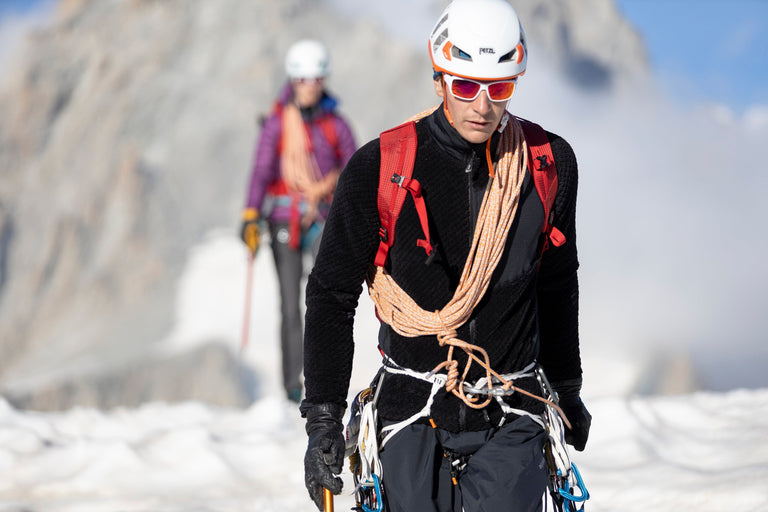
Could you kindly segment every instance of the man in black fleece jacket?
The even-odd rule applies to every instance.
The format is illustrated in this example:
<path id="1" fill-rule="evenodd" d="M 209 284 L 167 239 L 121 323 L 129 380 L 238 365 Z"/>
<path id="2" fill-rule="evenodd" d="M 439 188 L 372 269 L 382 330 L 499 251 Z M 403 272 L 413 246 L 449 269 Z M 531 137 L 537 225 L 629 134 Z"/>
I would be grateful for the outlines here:
<path id="1" fill-rule="evenodd" d="M 415 242 L 424 236 L 415 203 L 407 198 L 396 223 L 397 241 L 391 249 L 384 269 L 424 312 L 438 311 L 451 301 L 459 286 L 490 177 L 499 163 L 498 149 L 505 131 L 519 130 L 519 122 L 506 112 L 506 104 L 528 61 L 524 35 L 515 11 L 503 0 L 456 0 L 445 9 L 430 38 L 436 92 L 444 103 L 416 124 L 417 148 L 413 176 L 422 186 L 434 253 L 428 264 L 424 249 Z M 478 409 L 443 387 L 433 393 L 432 382 L 421 378 L 446 360 L 449 348 L 440 344 L 434 334 L 404 336 L 399 328 L 382 321 L 378 342 L 389 370 L 381 382 L 376 408 L 383 427 L 406 422 L 381 450 L 387 511 L 539 510 L 548 477 L 542 450 L 547 434 L 532 417 L 543 413 L 544 403 L 517 391 Z M 580 398 L 581 380 L 578 329 L 578 293 L 575 221 L 577 165 L 571 146 L 559 136 L 546 131 L 557 168 L 558 185 L 551 223 L 565 235 L 565 244 L 543 250 L 544 207 L 528 170 L 522 168 L 516 211 L 488 286 L 466 321 L 455 329 L 455 338 L 484 349 L 492 370 L 501 375 L 521 374 L 513 380 L 516 388 L 542 396 L 534 374 L 526 370 L 537 360 L 559 394 L 561 406 L 572 425 L 565 439 L 579 451 L 585 447 L 591 418 Z M 304 363 L 306 397 L 301 406 L 310 439 L 305 460 L 306 483 L 311 497 L 321 509 L 323 486 L 339 494 L 345 443 L 342 424 L 353 360 L 353 321 L 358 299 L 380 243 L 377 201 L 381 152 L 378 138 L 356 151 L 340 177 L 315 264 L 307 282 Z M 470 385 L 487 375 L 484 367 L 474 364 L 463 378 Z M 464 369 L 467 353 L 454 349 L 452 357 Z M 461 461 L 462 472 L 450 472 L 453 460 Z"/>

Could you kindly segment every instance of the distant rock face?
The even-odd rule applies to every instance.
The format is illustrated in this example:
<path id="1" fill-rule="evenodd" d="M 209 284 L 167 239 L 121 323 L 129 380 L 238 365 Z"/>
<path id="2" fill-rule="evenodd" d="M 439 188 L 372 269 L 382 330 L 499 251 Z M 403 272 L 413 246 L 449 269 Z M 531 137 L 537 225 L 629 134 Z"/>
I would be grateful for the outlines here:
<path id="1" fill-rule="evenodd" d="M 172 327 L 175 285 L 190 249 L 210 229 L 228 225 L 236 232 L 257 130 L 255 118 L 268 111 L 283 77 L 283 54 L 297 37 L 319 37 L 327 43 L 335 60 L 329 88 L 342 99 L 341 112 L 349 118 L 361 143 L 435 102 L 426 52 L 394 40 L 370 22 L 353 23 L 321 2 L 309 0 L 216 0 L 61 0 L 54 25 L 30 34 L 20 57 L 11 64 L 0 88 L 0 392 L 20 379 L 43 374 L 67 383 L 82 365 L 98 366 L 106 373 L 121 375 Z M 611 88 L 645 68 L 645 57 L 638 37 L 618 15 L 612 0 L 520 0 L 515 2 L 530 37 L 584 87 Z M 86 395 L 47 392 L 46 408 L 69 407 Z M 103 396 L 92 403 L 110 402 Z"/>
<path id="2" fill-rule="evenodd" d="M 613 89 L 625 87 L 629 81 L 638 79 L 648 73 L 648 61 L 645 48 L 639 34 L 622 16 L 613 0 L 514 0 L 513 4 L 521 19 L 532 46 L 532 51 L 541 50 L 549 58 L 553 58 L 566 77 L 581 88 L 607 92 Z"/>
<path id="3" fill-rule="evenodd" d="M 135 407 L 149 401 L 171 402 L 189 400 L 197 400 L 226 407 L 248 407 L 261 392 L 261 385 L 253 370 L 236 358 L 228 348 L 220 343 L 210 343 L 174 356 L 156 356 L 131 361 L 105 372 L 74 375 L 35 387 L 22 390 L 7 390 L 4 394 L 9 403 L 18 409 L 55 410 L 77 404 L 106 409 L 122 406 Z"/>

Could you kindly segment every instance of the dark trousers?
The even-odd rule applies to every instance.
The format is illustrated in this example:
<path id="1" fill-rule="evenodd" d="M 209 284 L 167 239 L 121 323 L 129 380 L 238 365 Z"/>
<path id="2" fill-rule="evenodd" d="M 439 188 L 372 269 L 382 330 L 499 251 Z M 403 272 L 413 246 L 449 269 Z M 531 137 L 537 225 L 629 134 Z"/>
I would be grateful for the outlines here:
<path id="1" fill-rule="evenodd" d="M 546 434 L 542 428 L 529 417 L 523 416 L 498 429 L 454 434 L 422 424 L 414 424 L 407 427 L 390 440 L 381 451 L 386 512 L 396 512 L 537 512 L 541 510 L 548 474 L 543 452 Z M 450 464 L 462 454 L 467 465 L 457 475 L 458 485 L 453 485 Z M 451 457 L 443 456 L 446 451 L 452 453 Z"/>
<path id="2" fill-rule="evenodd" d="M 279 283 L 281 320 L 280 327 L 280 334 L 282 361 L 283 385 L 287 392 L 302 390 L 301 375 L 303 367 L 303 320 L 300 303 L 301 297 L 301 283 L 304 276 L 304 269 L 303 260 L 305 250 L 292 248 L 289 244 L 289 228 L 287 224 L 270 224 L 271 245 Z M 320 236 L 317 236 L 306 250 L 311 253 L 313 263 L 319 246 Z"/>

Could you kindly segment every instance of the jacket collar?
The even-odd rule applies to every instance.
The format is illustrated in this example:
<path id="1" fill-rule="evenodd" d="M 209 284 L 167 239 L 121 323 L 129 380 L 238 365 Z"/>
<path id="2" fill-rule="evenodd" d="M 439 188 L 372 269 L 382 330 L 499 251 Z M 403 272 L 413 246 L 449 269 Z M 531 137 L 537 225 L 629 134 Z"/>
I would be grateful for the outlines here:
<path id="1" fill-rule="evenodd" d="M 464 162 L 475 156 L 479 157 L 481 161 L 485 161 L 485 156 L 486 142 L 474 144 L 464 139 L 448 120 L 441 105 L 431 114 L 425 119 L 429 132 L 441 148 L 454 158 Z M 496 161 L 496 149 L 498 145 L 500 134 L 496 129 L 491 136 L 491 154 Z"/>

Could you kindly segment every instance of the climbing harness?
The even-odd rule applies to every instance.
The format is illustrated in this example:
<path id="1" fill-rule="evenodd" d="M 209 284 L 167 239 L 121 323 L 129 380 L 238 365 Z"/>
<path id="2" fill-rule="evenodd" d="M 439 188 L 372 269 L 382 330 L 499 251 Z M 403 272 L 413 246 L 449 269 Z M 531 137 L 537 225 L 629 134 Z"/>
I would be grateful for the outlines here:
<path id="1" fill-rule="evenodd" d="M 554 407 L 558 412 L 559 406 L 513 385 L 516 380 L 527 377 L 534 377 L 535 361 L 518 372 L 497 376 L 493 376 L 490 388 L 484 376 L 473 384 L 462 382 L 462 390 L 465 396 L 473 398 L 478 395 L 486 395 L 489 400 L 493 399 L 498 403 L 504 414 L 496 427 L 500 427 L 504 424 L 507 415 L 512 414 L 529 416 L 545 429 L 545 425 L 540 416 L 521 409 L 513 408 L 505 402 L 503 398 L 516 392 L 522 393 L 546 403 L 548 407 Z M 381 448 L 398 432 L 421 418 L 425 418 L 431 416 L 431 407 L 436 393 L 445 386 L 448 378 L 446 374 L 431 372 L 416 372 L 410 369 L 399 366 L 390 357 L 386 356 L 382 368 L 386 373 L 404 375 L 431 383 L 432 387 L 425 406 L 419 411 L 410 417 L 400 422 L 385 426 L 381 430 Z M 502 380 L 510 386 L 502 385 Z"/>
<path id="2" fill-rule="evenodd" d="M 548 438 L 545 447 L 545 457 L 549 471 L 548 489 L 554 508 L 555 512 L 583 512 L 585 503 L 590 497 L 582 478 L 575 463 L 571 462 L 565 440 L 565 430 L 562 417 L 558 415 L 554 407 L 548 404 L 543 417 Z M 538 381 L 546 398 L 553 404 L 558 403 L 558 397 L 546 377 L 542 368 L 537 365 L 535 372 Z M 577 508 L 580 503 L 581 507 Z"/>
<path id="3" fill-rule="evenodd" d="M 382 512 L 384 499 L 383 470 L 378 453 L 394 435 L 421 418 L 428 418 L 431 427 L 438 428 L 431 416 L 431 408 L 435 395 L 445 384 L 448 376 L 432 372 L 418 372 L 398 366 L 390 357 L 385 356 L 384 362 L 374 380 L 374 384 L 360 392 L 352 403 L 350 419 L 346 429 L 346 450 L 355 487 L 356 511 L 361 512 Z M 541 366 L 533 362 L 520 371 L 499 376 L 508 382 L 535 376 L 543 392 L 543 398 L 514 386 L 505 387 L 495 377 L 492 387 L 487 387 L 483 377 L 473 384 L 462 382 L 463 390 L 467 396 L 486 395 L 496 400 L 504 413 L 497 427 L 501 427 L 509 414 L 529 417 L 544 429 L 548 437 L 544 447 L 544 455 L 548 468 L 549 477 L 547 488 L 555 512 L 584 512 L 584 504 L 590 496 L 582 477 L 575 463 L 571 462 L 565 440 L 565 427 L 570 424 L 558 404 L 558 396 L 549 383 Z M 432 388 L 426 404 L 420 411 L 405 420 L 379 428 L 376 405 L 383 378 L 387 374 L 404 375 L 431 383 Z M 509 406 L 502 398 L 515 392 L 520 392 L 544 402 L 546 406 L 545 412 L 539 415 Z M 458 485 L 458 476 L 468 463 L 470 456 L 444 451 L 444 456 L 450 460 L 450 474 L 453 484 Z"/>

